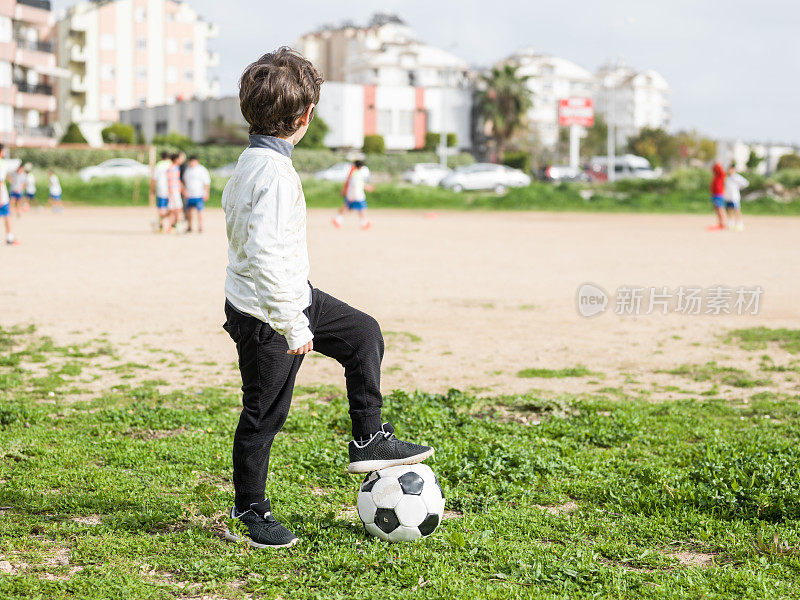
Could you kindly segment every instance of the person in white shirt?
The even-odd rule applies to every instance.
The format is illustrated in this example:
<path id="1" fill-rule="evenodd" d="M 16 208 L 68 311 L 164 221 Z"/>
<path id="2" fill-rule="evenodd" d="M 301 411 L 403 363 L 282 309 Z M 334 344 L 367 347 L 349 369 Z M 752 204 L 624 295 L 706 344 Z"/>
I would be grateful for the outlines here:
<path id="1" fill-rule="evenodd" d="M 728 228 L 740 231 L 744 229 L 741 210 L 741 190 L 749 185 L 749 181 L 737 172 L 735 164 L 732 163 L 729 167 L 727 176 L 725 180 L 725 191 L 724 195 L 728 218 Z"/>
<path id="2" fill-rule="evenodd" d="M 195 213 L 197 216 L 198 228 L 198 232 L 202 234 L 203 228 L 203 212 L 205 204 L 209 198 L 211 179 L 208 171 L 204 166 L 200 164 L 197 156 L 191 156 L 188 161 L 188 165 L 183 175 L 183 180 L 185 189 L 186 201 L 187 234 L 191 232 Z"/>
<path id="3" fill-rule="evenodd" d="M 342 193 L 344 201 L 337 214 L 333 219 L 333 224 L 336 228 L 340 228 L 342 224 L 344 215 L 346 211 L 351 210 L 358 211 L 360 222 L 360 227 L 365 230 L 370 228 L 371 224 L 367 217 L 367 209 L 366 192 L 370 192 L 374 190 L 373 186 L 368 184 L 370 173 L 364 162 L 360 160 L 355 160 L 343 188 Z"/>
<path id="4" fill-rule="evenodd" d="M 10 198 L 14 208 L 14 211 L 17 217 L 21 217 L 22 213 L 28 209 L 23 203 L 23 199 L 25 187 L 26 175 L 24 165 L 20 164 L 11 178 L 10 185 Z"/>
<path id="5" fill-rule="evenodd" d="M 55 213 L 61 213 L 63 209 L 62 202 L 62 190 L 59 178 L 57 176 L 53 170 L 48 170 L 49 186 L 49 202 Z"/>
<path id="6" fill-rule="evenodd" d="M 225 284 L 225 329 L 236 344 L 242 381 L 243 405 L 233 442 L 233 478 L 235 505 L 228 514 L 247 528 L 252 547 L 288 548 L 299 539 L 276 519 L 265 490 L 271 444 L 288 416 L 295 379 L 305 354 L 315 350 L 338 361 L 344 368 L 353 437 L 349 445 L 350 473 L 364 473 L 392 466 L 419 463 L 433 454 L 433 448 L 399 441 L 388 423 L 381 423 L 380 367 L 385 345 L 376 319 L 310 285 L 306 224 L 306 203 L 300 179 L 292 164 L 291 151 L 305 134 L 320 96 L 322 78 L 312 64 L 291 48 L 280 48 L 248 66 L 240 80 L 240 106 L 250 131 L 250 144 L 240 157 L 222 196 L 228 241 L 228 263 Z M 227 539 L 240 540 L 241 536 L 228 532 Z"/>
<path id="7" fill-rule="evenodd" d="M 155 195 L 156 206 L 158 213 L 158 231 L 164 231 L 169 213 L 168 205 L 169 199 L 169 190 L 167 174 L 168 169 L 172 166 L 172 161 L 170 157 L 170 153 L 166 151 L 161 152 L 160 159 L 154 166 L 151 181 L 151 194 Z"/>
<path id="8" fill-rule="evenodd" d="M 25 190 L 24 188 L 25 205 L 28 209 L 35 202 L 37 210 L 42 209 L 36 199 L 36 182 L 35 177 L 32 172 L 33 166 L 29 163 L 27 163 L 24 168 L 25 172 Z"/>
<path id="9" fill-rule="evenodd" d="M 11 204 L 6 182 L 8 175 L 8 167 L 6 163 L 6 149 L 4 145 L 0 143 L 0 216 L 4 221 L 6 236 L 6 243 L 9 245 L 19 245 L 19 241 L 15 238 L 10 212 Z"/>

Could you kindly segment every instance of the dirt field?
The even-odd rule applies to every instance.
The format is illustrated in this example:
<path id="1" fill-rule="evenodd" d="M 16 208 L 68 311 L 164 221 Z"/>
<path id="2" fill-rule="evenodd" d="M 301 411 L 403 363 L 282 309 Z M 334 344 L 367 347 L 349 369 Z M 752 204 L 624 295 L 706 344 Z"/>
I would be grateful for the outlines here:
<path id="1" fill-rule="evenodd" d="M 454 387 L 492 394 L 536 389 L 576 393 L 613 389 L 660 398 L 708 390 L 711 382 L 657 372 L 708 361 L 753 371 L 764 352 L 747 352 L 720 339 L 728 329 L 759 326 L 798 327 L 800 288 L 799 218 L 748 218 L 745 233 L 709 233 L 704 230 L 711 217 L 525 213 L 441 213 L 433 215 L 412 211 L 374 211 L 374 229 L 362 233 L 352 218 L 341 231 L 330 226 L 330 211 L 309 211 L 309 237 L 313 284 L 376 316 L 386 333 L 384 387 L 441 391 Z M 120 359 L 152 365 L 147 375 L 171 381 L 193 377 L 197 384 L 235 382 L 235 348 L 221 328 L 226 244 L 222 211 L 209 209 L 204 235 L 157 236 L 150 232 L 151 212 L 141 209 L 73 208 L 60 215 L 30 213 L 16 223 L 22 246 L 1 248 L 0 322 L 4 326 L 30 322 L 62 344 L 105 338 L 120 351 Z M 756 316 L 614 315 L 613 291 L 622 286 L 763 286 L 761 312 Z M 608 312 L 595 318 L 585 319 L 576 311 L 576 291 L 583 282 L 593 282 L 613 294 Z M 313 354 L 300 372 L 299 383 L 344 385 L 338 363 Z M 584 365 L 595 374 L 568 378 L 521 378 L 517 372 L 529 368 L 559 369 Z M 777 376 L 769 387 L 786 391 L 799 389 L 796 372 Z M 719 394 L 745 397 L 761 389 L 722 386 Z M 776 347 L 766 349 L 776 364 L 792 359 Z"/>

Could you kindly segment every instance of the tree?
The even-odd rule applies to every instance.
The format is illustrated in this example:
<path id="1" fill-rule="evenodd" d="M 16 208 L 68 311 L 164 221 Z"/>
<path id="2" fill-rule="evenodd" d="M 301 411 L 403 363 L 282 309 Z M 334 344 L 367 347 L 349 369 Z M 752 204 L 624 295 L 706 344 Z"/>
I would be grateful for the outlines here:
<path id="1" fill-rule="evenodd" d="M 155 136 L 152 141 L 153 144 L 157 146 L 166 146 L 184 151 L 188 150 L 196 145 L 191 138 L 182 134 L 176 132 L 172 132 L 168 134 Z"/>
<path id="2" fill-rule="evenodd" d="M 121 123 L 115 123 L 102 130 L 101 134 L 104 143 L 121 144 L 134 144 L 136 135 L 133 126 Z"/>
<path id="3" fill-rule="evenodd" d="M 298 144 L 298 146 L 311 149 L 325 149 L 324 139 L 330 129 L 326 122 L 319 116 L 314 116 L 310 124 L 306 133 L 302 139 Z"/>
<path id="4" fill-rule="evenodd" d="M 800 156 L 796 152 L 783 155 L 779 158 L 777 165 L 777 170 L 792 169 L 800 169 Z"/>
<path id="5" fill-rule="evenodd" d="M 62 144 L 86 144 L 88 143 L 76 122 L 70 122 L 64 135 L 59 142 Z"/>
<path id="6" fill-rule="evenodd" d="M 751 171 L 755 171 L 764 159 L 764 158 L 757 155 L 755 151 L 751 148 L 748 158 L 746 162 L 746 168 Z"/>
<path id="7" fill-rule="evenodd" d="M 366 135 L 364 138 L 363 150 L 365 154 L 383 154 L 385 151 L 385 142 L 383 136 L 379 135 Z"/>
<path id="8" fill-rule="evenodd" d="M 674 164 L 680 159 L 680 145 L 676 137 L 672 136 L 660 128 L 649 128 L 645 127 L 635 136 L 628 138 L 628 148 L 630 152 L 648 159 L 654 167 L 663 166 L 669 166 Z"/>
<path id="9" fill-rule="evenodd" d="M 707 163 L 715 159 L 717 154 L 717 142 L 709 138 L 701 136 L 695 130 L 687 132 L 680 132 L 675 136 L 677 141 L 680 154 L 680 157 L 686 161 L 697 161 L 701 163 Z"/>
<path id="10" fill-rule="evenodd" d="M 430 132 L 430 131 L 425 134 L 424 150 L 430 152 L 434 152 L 438 150 L 440 143 L 441 134 L 437 132 Z M 456 133 L 451 132 L 446 134 L 446 145 L 451 148 L 456 146 L 457 142 L 457 137 Z"/>
<path id="11" fill-rule="evenodd" d="M 513 136 L 524 129 L 526 112 L 532 107 L 531 93 L 527 85 L 528 76 L 518 76 L 513 65 L 508 64 L 498 67 L 494 67 L 489 74 L 481 77 L 482 88 L 478 93 L 478 104 L 479 110 L 488 129 L 487 133 L 494 140 L 498 155 L 502 156 L 506 146 Z"/>
<path id="12" fill-rule="evenodd" d="M 586 130 L 586 135 L 581 141 L 581 155 L 588 158 L 607 154 L 608 132 L 608 127 L 607 123 L 602 115 L 596 113 L 594 121 L 594 125 Z"/>

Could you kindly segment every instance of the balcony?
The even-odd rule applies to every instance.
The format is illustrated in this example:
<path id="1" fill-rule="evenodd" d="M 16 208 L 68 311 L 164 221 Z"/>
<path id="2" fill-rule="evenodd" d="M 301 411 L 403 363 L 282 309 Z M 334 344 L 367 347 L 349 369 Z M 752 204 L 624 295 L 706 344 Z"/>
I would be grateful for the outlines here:
<path id="1" fill-rule="evenodd" d="M 48 53 L 53 53 L 54 49 L 53 43 L 48 41 L 35 41 L 18 38 L 16 40 L 17 47 L 24 50 Z"/>
<path id="2" fill-rule="evenodd" d="M 71 92 L 76 93 L 86 93 L 87 89 L 86 78 L 79 75 L 73 75 L 71 78 L 71 83 L 70 88 Z"/>
<path id="3" fill-rule="evenodd" d="M 14 81 L 14 83 L 17 87 L 18 92 L 29 94 L 38 94 L 50 96 L 53 94 L 53 88 L 51 85 L 43 84 L 38 84 L 32 85 L 25 81 Z"/>
<path id="4" fill-rule="evenodd" d="M 51 10 L 51 4 L 50 0 L 18 0 L 18 4 L 25 5 L 49 11 Z"/>
<path id="5" fill-rule="evenodd" d="M 70 61 L 78 63 L 86 63 L 86 54 L 85 50 L 83 46 L 73 45 L 70 50 Z"/>
<path id="6" fill-rule="evenodd" d="M 218 67 L 220 63 L 220 56 L 218 52 L 213 52 L 209 51 L 207 54 L 207 67 L 211 68 Z"/>

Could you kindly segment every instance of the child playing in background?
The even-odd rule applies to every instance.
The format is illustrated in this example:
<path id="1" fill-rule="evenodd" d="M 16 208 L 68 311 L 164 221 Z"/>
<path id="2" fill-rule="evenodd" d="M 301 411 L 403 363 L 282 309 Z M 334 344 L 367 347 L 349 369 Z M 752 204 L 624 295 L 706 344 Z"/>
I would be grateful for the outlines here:
<path id="1" fill-rule="evenodd" d="M 10 200 L 6 184 L 7 174 L 7 167 L 5 158 L 6 154 L 6 150 L 3 144 L 0 144 L 0 217 L 4 220 L 6 235 L 6 243 L 9 245 L 19 245 L 19 241 L 15 237 L 13 230 L 10 214 Z"/>
<path id="2" fill-rule="evenodd" d="M 197 156 L 191 156 L 188 161 L 188 165 L 184 172 L 183 177 L 184 186 L 186 194 L 186 209 L 187 233 L 192 232 L 193 214 L 197 213 L 198 228 L 198 232 L 202 234 L 203 228 L 203 211 L 205 203 L 209 198 L 211 180 L 208 170 L 200 164 Z"/>
<path id="3" fill-rule="evenodd" d="M 388 423 L 381 424 L 380 368 L 385 343 L 375 319 L 310 285 L 306 225 L 306 204 L 301 181 L 292 164 L 291 152 L 306 132 L 319 99 L 322 79 L 312 64 L 290 48 L 280 48 L 247 67 L 240 81 L 240 103 L 243 116 L 249 125 L 250 141 L 224 190 L 222 200 L 229 243 L 224 327 L 236 344 L 242 381 L 243 407 L 233 441 L 233 481 L 236 502 L 229 515 L 247 528 L 252 547 L 291 547 L 299 539 L 275 518 L 265 488 L 272 442 L 285 423 L 290 408 L 296 375 L 305 355 L 313 350 L 336 359 L 344 368 L 354 439 L 349 442 L 349 473 L 364 473 L 392 466 L 419 463 L 433 454 L 433 448 L 399 441 Z M 237 541 L 240 537 L 228 531 L 226 538 Z"/>
<path id="4" fill-rule="evenodd" d="M 364 162 L 360 160 L 356 160 L 344 185 L 343 193 L 344 203 L 340 208 L 337 215 L 333 219 L 333 224 L 336 228 L 340 228 L 343 220 L 343 216 L 347 210 L 354 210 L 358 212 L 360 219 L 360 223 L 361 229 L 369 229 L 371 224 L 367 217 L 367 212 L 366 192 L 374 191 L 374 187 L 366 183 L 370 175 L 369 171 Z"/>
<path id="5" fill-rule="evenodd" d="M 36 179 L 32 172 L 32 165 L 28 163 L 24 166 L 25 174 L 25 191 L 24 189 L 25 206 L 29 208 L 35 201 L 37 210 L 41 210 L 41 207 L 36 199 Z"/>
<path id="6" fill-rule="evenodd" d="M 28 210 L 24 208 L 22 199 L 24 193 L 26 177 L 24 166 L 20 164 L 11 179 L 10 194 L 10 198 L 13 205 L 14 211 L 17 217 L 21 217 L 23 210 Z"/>
<path id="7" fill-rule="evenodd" d="M 168 202 L 167 206 L 168 216 L 168 220 L 165 231 L 166 233 L 170 233 L 176 229 L 180 214 L 183 210 L 183 185 L 181 181 L 180 154 L 173 154 L 171 158 L 171 164 L 166 172 L 168 191 Z"/>
<path id="8" fill-rule="evenodd" d="M 167 177 L 167 171 L 172 165 L 169 152 L 163 150 L 159 161 L 155 164 L 151 181 L 151 190 L 155 195 L 158 214 L 158 231 L 163 231 L 166 225 L 166 220 L 169 214 L 168 208 L 169 192 Z"/>
<path id="9" fill-rule="evenodd" d="M 725 197 L 728 220 L 728 228 L 743 232 L 743 226 L 741 208 L 741 190 L 748 186 L 750 182 L 737 172 L 735 164 L 731 163 L 728 169 L 728 173 L 725 182 Z"/>
<path id="10" fill-rule="evenodd" d="M 59 213 L 63 212 L 62 199 L 62 188 L 59 179 L 53 170 L 48 170 L 49 186 L 49 202 L 54 212 Z"/>
<path id="11" fill-rule="evenodd" d="M 719 231 L 725 229 L 725 214 L 724 210 L 725 204 L 725 172 L 722 166 L 719 162 L 715 162 L 712 168 L 712 179 L 710 187 L 711 199 L 718 221 L 717 225 L 710 226 L 706 229 L 710 231 Z"/>

